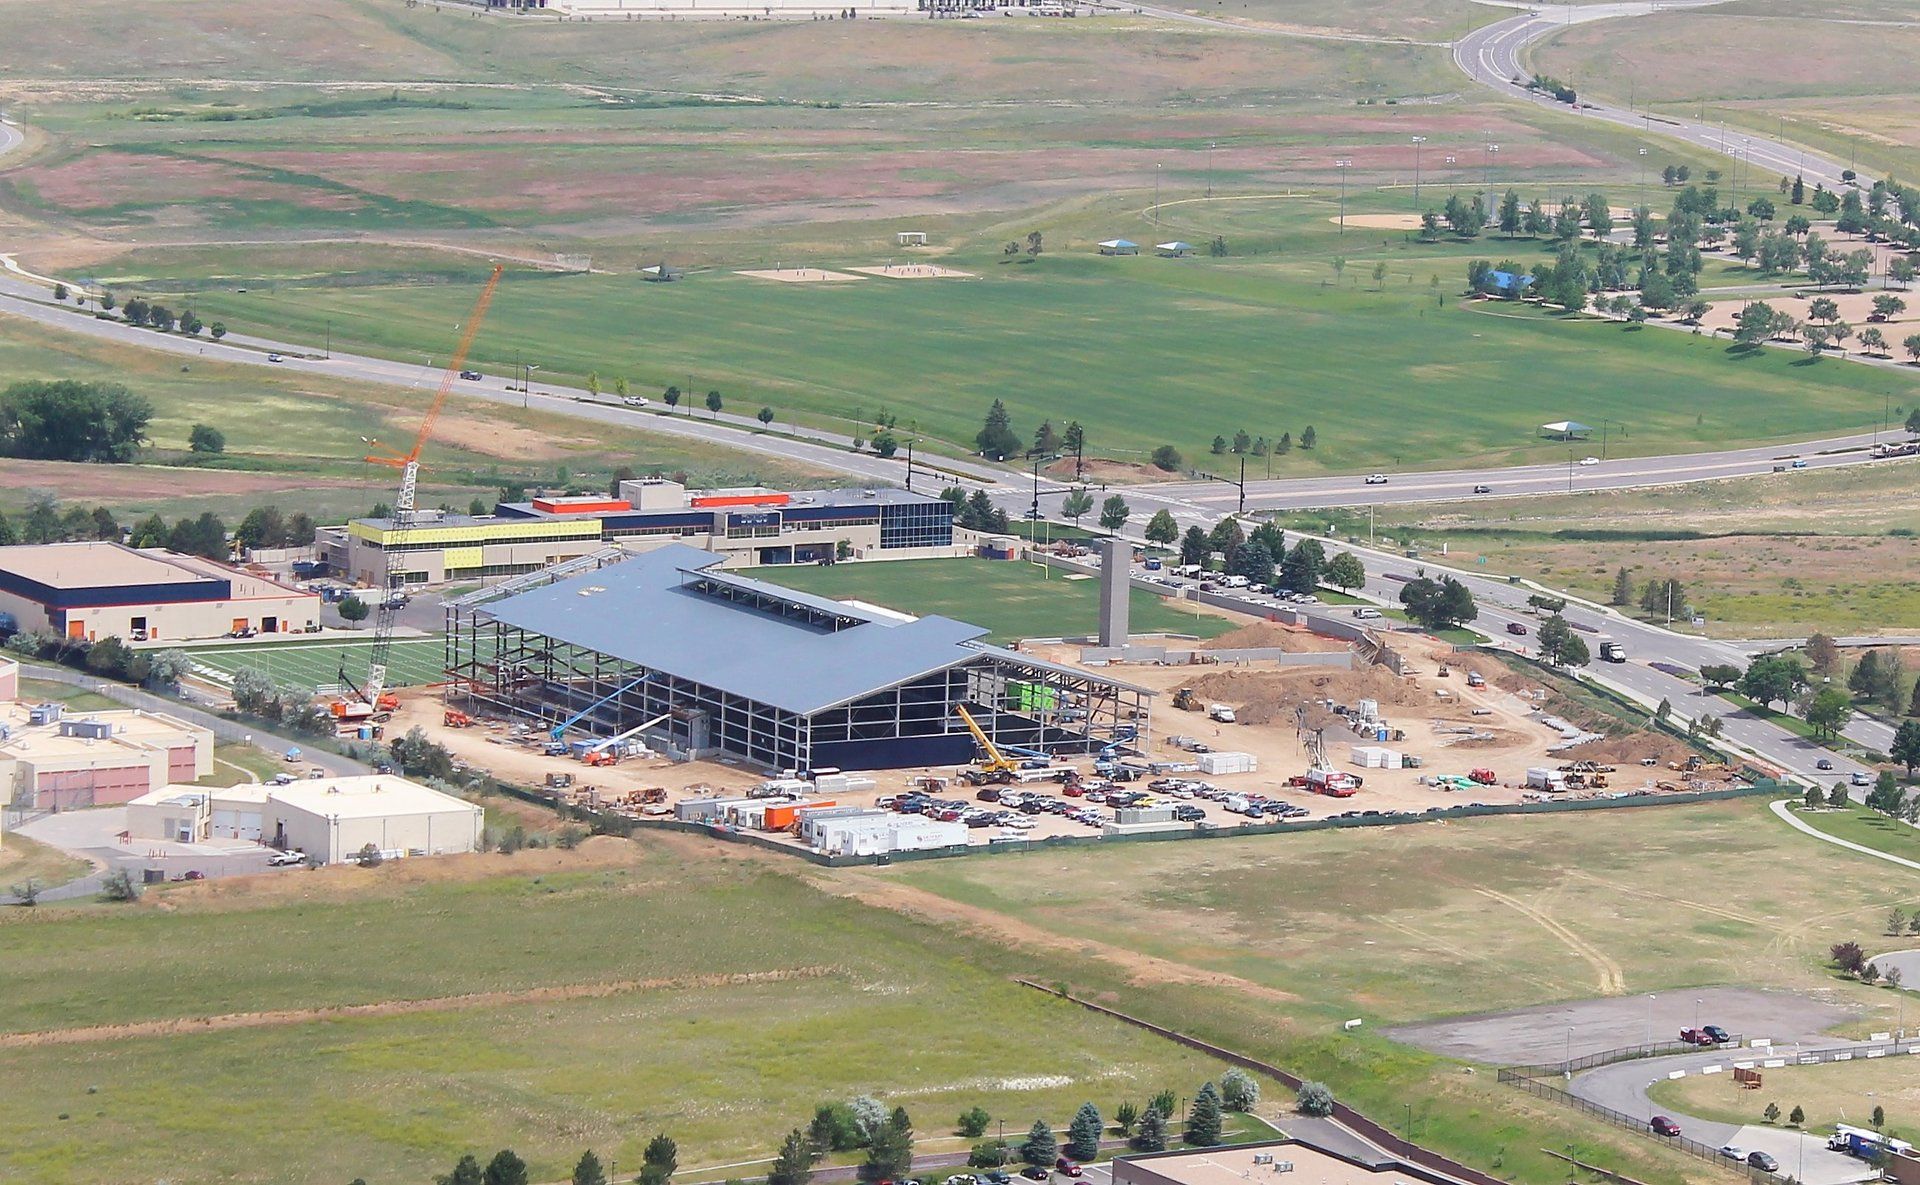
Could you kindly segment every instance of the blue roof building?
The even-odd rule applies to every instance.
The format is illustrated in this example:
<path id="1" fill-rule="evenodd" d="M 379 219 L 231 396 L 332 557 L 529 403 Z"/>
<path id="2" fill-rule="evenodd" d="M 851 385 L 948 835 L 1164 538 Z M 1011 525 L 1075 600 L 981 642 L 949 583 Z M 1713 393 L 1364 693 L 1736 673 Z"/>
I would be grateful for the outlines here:
<path id="1" fill-rule="evenodd" d="M 1501 270 L 1493 270 L 1488 273 L 1485 283 L 1488 291 L 1497 295 L 1509 297 L 1516 297 L 1524 293 L 1536 278 L 1530 274 L 1517 274 Z"/>
<path id="2" fill-rule="evenodd" d="M 720 569 L 719 556 L 673 543 L 627 560 L 612 551 L 471 595 L 448 605 L 449 671 L 454 683 L 482 707 L 606 737 L 663 717 L 646 735 L 650 744 L 690 755 L 726 754 L 775 770 L 822 768 L 873 769 L 961 764 L 974 759 L 975 743 L 953 708 L 964 703 L 993 741 L 1051 752 L 1086 752 L 1103 746 L 1128 727 L 1144 733 L 1151 692 L 989 644 L 985 628 L 936 616 L 918 618 L 805 594 Z"/>

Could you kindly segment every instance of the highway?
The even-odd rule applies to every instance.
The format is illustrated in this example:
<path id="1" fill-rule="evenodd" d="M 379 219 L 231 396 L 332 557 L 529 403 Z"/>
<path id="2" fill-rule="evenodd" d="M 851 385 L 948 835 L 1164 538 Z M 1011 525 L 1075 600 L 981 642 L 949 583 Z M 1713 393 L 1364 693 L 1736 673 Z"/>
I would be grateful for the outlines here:
<path id="1" fill-rule="evenodd" d="M 1532 77 L 1522 58 L 1528 47 L 1565 28 L 1594 21 L 1649 16 L 1660 12 L 1709 6 L 1721 0 L 1641 0 L 1637 2 L 1582 5 L 1542 5 L 1479 28 L 1454 43 L 1453 54 L 1456 65 L 1477 82 L 1510 97 L 1558 109 L 1579 118 L 1599 120 L 1688 143 L 1744 161 L 1778 175 L 1803 175 L 1809 183 L 1824 183 L 1830 190 L 1842 185 L 1843 164 L 1793 143 L 1739 129 L 1730 129 L 1683 118 L 1595 106 L 1583 106 L 1576 112 L 1565 104 L 1515 85 L 1512 79 Z"/>

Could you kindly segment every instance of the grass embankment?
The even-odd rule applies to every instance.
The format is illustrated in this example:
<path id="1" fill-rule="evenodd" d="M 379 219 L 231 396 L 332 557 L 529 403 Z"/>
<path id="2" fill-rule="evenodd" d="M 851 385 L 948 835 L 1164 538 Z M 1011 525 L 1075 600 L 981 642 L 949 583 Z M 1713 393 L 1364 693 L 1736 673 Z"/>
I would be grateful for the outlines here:
<path id="1" fill-rule="evenodd" d="M 1098 627 L 1098 578 L 1078 579 L 1028 563 L 971 559 L 937 559 L 759 569 L 755 575 L 807 593 L 866 601 L 913 614 L 946 616 L 988 628 L 994 641 L 1008 642 L 1026 638 L 1091 635 Z M 1137 634 L 1163 632 L 1214 637 L 1247 622 L 1192 609 L 1142 589 L 1130 590 L 1130 629 Z"/>
<path id="2" fill-rule="evenodd" d="M 1188 1093 L 1222 1069 L 1207 1059 L 1008 982 L 1022 961 L 979 942 L 814 891 L 790 875 L 706 849 L 690 860 L 669 846 L 597 840 L 580 853 L 485 857 L 497 871 L 472 881 L 459 861 L 221 883 L 164 895 L 168 906 L 0 917 L 7 948 L 8 1015 L 0 1029 L 0 1073 L 35 1088 L 16 1097 L 0 1171 L 10 1181 L 130 1180 L 160 1164 L 178 1178 L 250 1181 L 425 1178 L 464 1152 L 515 1146 L 542 1181 L 562 1178 L 585 1146 L 630 1165 L 655 1131 L 673 1133 L 689 1166 L 769 1156 L 788 1127 L 805 1124 L 817 1102 L 867 1092 L 906 1106 L 930 1136 L 976 1102 L 1021 1133 L 1038 1116 L 1063 1126 L 1082 1100 L 1105 1108 L 1167 1088 Z M 271 1024 L 154 1031 L 154 1021 L 290 1009 Z M 80 1043 L 7 1046 L 5 1033 L 108 1025 Z M 400 1003 L 490 992 L 495 998 L 420 1006 Z M 737 973 L 773 977 L 764 982 L 724 982 Z M 85 968 L 87 992 L 73 992 L 75 969 Z M 564 870 L 600 858 L 607 867 Z"/>
<path id="3" fill-rule="evenodd" d="M 9 833 L 0 838 L 0 890 L 11 900 L 13 888 L 32 882 L 42 890 L 64 884 L 88 873 L 91 867 L 87 862 L 67 855 L 59 850 L 17 834 Z"/>
<path id="4" fill-rule="evenodd" d="M 248 507 L 272 502 L 324 522 L 369 513 L 376 502 L 392 500 L 390 471 L 364 463 L 366 439 L 411 440 L 438 376 L 427 370 L 415 390 L 375 386 L 252 366 L 193 360 L 99 340 L 0 315 L 0 374 L 122 383 L 152 403 L 151 444 L 136 465 L 107 466 L 9 460 L 9 492 L 0 498 L 0 509 L 15 517 L 36 495 L 51 494 L 68 504 L 109 506 L 124 524 L 156 511 L 171 519 L 212 510 L 235 524 Z M 648 434 L 643 427 L 604 425 L 460 398 L 458 390 L 427 449 L 421 502 L 464 509 L 474 495 L 490 504 L 504 482 L 539 484 L 566 478 L 602 489 L 614 467 L 689 472 L 698 483 L 760 482 L 784 486 L 817 484 L 821 475 L 802 466 L 764 463 L 728 449 Z M 225 452 L 215 455 L 189 453 L 189 434 L 196 423 L 213 425 L 225 433 Z"/>
<path id="5" fill-rule="evenodd" d="M 1834 982 L 1824 963 L 1828 946 L 1878 928 L 1891 904 L 1912 894 L 1856 854 L 1822 848 L 1769 817 L 1762 803 L 1738 803 L 1402 827 L 1383 834 L 1324 832 L 1214 844 L 1150 845 L 1124 853 L 1061 853 L 913 866 L 888 874 L 922 890 L 1040 927 L 1062 941 L 1092 940 L 1253 984 L 1205 990 L 1128 979 L 1122 962 L 1083 959 L 1066 982 L 1082 993 L 1111 992 L 1126 1010 L 1260 1056 L 1333 1085 L 1341 1098 L 1391 1123 L 1412 1099 L 1417 1137 L 1481 1168 L 1522 1179 L 1561 1179 L 1539 1147 L 1551 1146 L 1646 1180 L 1675 1180 L 1689 1171 L 1644 1141 L 1494 1085 L 1491 1074 L 1463 1075 L 1458 1065 L 1367 1034 L 1380 1024 L 1615 993 L 1730 982 L 1795 990 L 1834 991 L 1867 1013 L 1858 1031 L 1892 1027 L 1897 1004 L 1889 993 Z M 1729 898 L 1724 871 L 1731 866 L 1768 869 L 1768 876 Z M 1351 1016 L 1367 1023 L 1351 1034 L 1340 1027 Z"/>
<path id="6" fill-rule="evenodd" d="M 1797 812 L 1799 819 L 1819 831 L 1879 851 L 1909 859 L 1920 859 L 1920 830 L 1909 824 L 1857 806 Z M 1867 792 L 1867 787 L 1851 787 L 1850 793 L 1856 800 Z"/>

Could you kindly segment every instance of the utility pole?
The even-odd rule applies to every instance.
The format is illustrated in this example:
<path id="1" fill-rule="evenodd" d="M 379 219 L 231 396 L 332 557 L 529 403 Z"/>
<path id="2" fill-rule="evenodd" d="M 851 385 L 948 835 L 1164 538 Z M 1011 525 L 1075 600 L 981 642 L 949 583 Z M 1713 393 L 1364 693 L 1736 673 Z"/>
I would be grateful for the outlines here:
<path id="1" fill-rule="evenodd" d="M 1160 189 L 1161 164 L 1156 163 L 1153 215 L 1153 224 L 1157 227 L 1159 223 Z"/>
<path id="2" fill-rule="evenodd" d="M 1335 161 L 1335 166 L 1339 173 L 1341 186 L 1340 191 L 1339 220 L 1340 234 L 1344 235 L 1345 227 L 1346 181 L 1346 173 L 1352 162 L 1348 159 L 1342 158 Z"/>
<path id="3" fill-rule="evenodd" d="M 329 361 L 331 358 L 331 319 L 326 320 L 326 343 L 325 356 Z"/>
<path id="4" fill-rule="evenodd" d="M 1490 174 L 1492 162 L 1500 147 L 1497 143 L 1487 143 L 1486 148 L 1487 153 L 1485 173 L 1483 177 L 1483 189 L 1490 191 Z"/>
<path id="5" fill-rule="evenodd" d="M 907 456 L 906 488 L 910 493 L 913 488 L 913 446 L 914 442 L 911 438 L 906 442 Z"/>
<path id="6" fill-rule="evenodd" d="M 1414 191 L 1414 204 L 1416 211 L 1419 207 L 1421 182 L 1421 147 L 1426 141 L 1428 137 L 1420 136 L 1412 136 L 1412 142 L 1415 148 L 1416 160 L 1416 175 Z"/>
<path id="7" fill-rule="evenodd" d="M 1239 513 L 1245 513 L 1246 509 L 1246 458 L 1243 453 L 1240 458 L 1240 471 L 1238 507 Z"/>
<path id="8" fill-rule="evenodd" d="M 1213 153 L 1217 145 L 1217 141 L 1210 141 L 1208 146 L 1207 167 L 1207 174 L 1208 178 L 1206 196 L 1210 198 L 1214 193 Z"/>
<path id="9" fill-rule="evenodd" d="M 1038 478 L 1038 473 L 1040 458 L 1036 455 L 1032 460 L 1032 475 L 1033 485 L 1032 502 L 1030 512 L 1030 518 L 1037 523 L 1041 517 L 1039 501 Z"/>
<path id="10" fill-rule="evenodd" d="M 1457 157 L 1451 153 L 1445 156 L 1444 160 L 1449 169 L 1448 177 L 1449 187 L 1449 196 L 1452 197 L 1455 191 L 1455 176 L 1453 171 L 1453 167 L 1457 162 Z"/>

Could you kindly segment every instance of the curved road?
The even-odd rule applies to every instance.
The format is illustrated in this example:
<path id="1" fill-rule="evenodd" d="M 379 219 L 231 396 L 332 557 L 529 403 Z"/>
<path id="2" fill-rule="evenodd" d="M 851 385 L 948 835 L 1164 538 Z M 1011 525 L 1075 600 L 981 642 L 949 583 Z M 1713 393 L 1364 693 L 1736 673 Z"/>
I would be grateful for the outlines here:
<path id="1" fill-rule="evenodd" d="M 1572 25 L 1711 5 L 1721 0 L 1643 0 L 1633 3 L 1540 6 L 1474 30 L 1453 45 L 1454 63 L 1478 83 L 1515 98 L 1685 142 L 1786 175 L 1800 174 L 1831 189 L 1841 186 L 1842 164 L 1792 143 L 1763 135 L 1662 115 L 1589 106 L 1575 112 L 1556 101 L 1514 85 L 1513 79 L 1532 76 L 1521 57 L 1530 46 Z"/>

